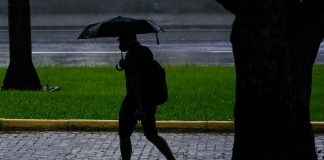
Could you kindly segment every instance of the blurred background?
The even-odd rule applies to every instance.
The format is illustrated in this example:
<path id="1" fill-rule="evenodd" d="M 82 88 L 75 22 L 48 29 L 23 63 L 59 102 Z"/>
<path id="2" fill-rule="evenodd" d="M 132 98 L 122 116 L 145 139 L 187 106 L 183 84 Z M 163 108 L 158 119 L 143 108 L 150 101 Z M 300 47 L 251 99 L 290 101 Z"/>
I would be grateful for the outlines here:
<path id="1" fill-rule="evenodd" d="M 35 65 L 64 65 L 79 66 L 114 65 L 120 60 L 120 52 L 118 48 L 118 44 L 115 38 L 104 38 L 84 40 L 78 40 L 77 37 L 87 25 L 112 18 L 119 15 L 134 18 L 142 18 L 152 20 L 164 28 L 167 32 L 159 34 L 161 44 L 157 46 L 154 34 L 139 35 L 139 39 L 142 44 L 150 47 L 154 53 L 156 59 L 164 64 L 181 65 L 185 64 L 202 65 L 234 65 L 231 45 L 229 41 L 231 28 L 234 16 L 228 12 L 214 0 L 108 0 L 30 0 L 32 36 L 33 61 Z M 8 4 L 7 0 L 0 0 L 0 66 L 7 66 L 9 62 L 8 15 Z M 323 47 L 321 47 L 320 53 L 317 59 L 317 63 L 324 63 Z"/>

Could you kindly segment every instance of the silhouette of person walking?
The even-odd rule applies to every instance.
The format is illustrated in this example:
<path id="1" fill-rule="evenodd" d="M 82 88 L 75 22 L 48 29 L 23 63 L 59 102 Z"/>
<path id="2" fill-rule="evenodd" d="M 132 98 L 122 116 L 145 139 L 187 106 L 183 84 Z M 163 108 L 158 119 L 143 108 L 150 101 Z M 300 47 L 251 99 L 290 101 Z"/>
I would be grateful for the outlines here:
<path id="1" fill-rule="evenodd" d="M 119 47 L 121 51 L 126 52 L 126 57 L 119 62 L 120 67 L 124 70 L 126 78 L 126 88 L 127 92 L 125 97 L 122 103 L 119 114 L 119 131 L 121 155 L 123 160 L 130 160 L 132 151 L 131 140 L 130 138 L 133 132 L 138 121 L 142 123 L 144 133 L 145 137 L 157 147 L 168 160 L 172 160 L 175 159 L 166 141 L 160 136 L 158 134 L 156 126 L 156 121 L 155 117 L 157 105 L 153 102 L 150 94 L 145 92 L 149 86 L 146 77 L 150 75 L 146 71 L 147 64 L 153 60 L 153 55 L 149 48 L 141 45 L 137 40 L 137 38 L 135 34 L 131 35 L 122 35 L 118 37 L 119 43 Z"/>

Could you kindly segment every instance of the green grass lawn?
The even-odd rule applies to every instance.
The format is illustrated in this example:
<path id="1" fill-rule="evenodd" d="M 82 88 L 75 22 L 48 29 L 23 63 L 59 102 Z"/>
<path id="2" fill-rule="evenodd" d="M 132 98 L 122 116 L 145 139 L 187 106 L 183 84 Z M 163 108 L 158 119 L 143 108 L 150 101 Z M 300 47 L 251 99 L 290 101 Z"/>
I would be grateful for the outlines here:
<path id="1" fill-rule="evenodd" d="M 61 86 L 61 91 L 55 92 L 7 91 L 0 91 L 1 102 L 0 105 L 0 118 L 7 118 L 66 119 L 117 119 L 119 108 L 125 92 L 124 72 L 117 72 L 113 67 L 38 67 L 37 71 L 43 85 L 47 84 Z M 214 66 L 206 67 L 184 66 L 168 66 L 166 69 L 168 81 L 169 93 L 169 101 L 165 104 L 159 107 L 157 117 L 158 120 L 233 120 L 233 110 L 235 83 L 235 75 L 233 67 L 224 67 Z M 313 90 L 311 104 L 311 114 L 312 120 L 324 121 L 324 66 L 315 66 L 314 70 L 313 85 Z M 0 68 L 0 79 L 3 80 L 5 73 L 5 68 Z"/>

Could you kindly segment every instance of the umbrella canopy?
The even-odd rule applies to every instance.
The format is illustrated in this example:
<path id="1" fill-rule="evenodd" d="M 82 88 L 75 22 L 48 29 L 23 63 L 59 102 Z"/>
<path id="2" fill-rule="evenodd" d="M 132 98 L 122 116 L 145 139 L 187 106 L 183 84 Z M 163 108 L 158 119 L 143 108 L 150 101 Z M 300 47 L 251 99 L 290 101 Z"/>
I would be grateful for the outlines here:
<path id="1" fill-rule="evenodd" d="M 121 35 L 134 34 L 156 33 L 160 32 L 164 32 L 164 30 L 159 26 L 152 21 L 143 19 L 135 19 L 119 16 L 112 19 L 87 26 L 78 38 L 79 39 L 99 38 L 100 37 L 117 37 Z"/>

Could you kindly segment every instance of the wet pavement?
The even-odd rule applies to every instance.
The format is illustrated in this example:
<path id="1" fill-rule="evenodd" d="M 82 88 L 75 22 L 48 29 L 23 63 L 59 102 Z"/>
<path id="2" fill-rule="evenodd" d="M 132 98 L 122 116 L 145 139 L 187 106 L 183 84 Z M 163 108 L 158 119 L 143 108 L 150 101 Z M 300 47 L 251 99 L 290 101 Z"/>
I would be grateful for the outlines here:
<path id="1" fill-rule="evenodd" d="M 90 159 L 113 160 L 120 159 L 119 140 L 118 136 L 116 132 L 18 132 L 16 133 L 4 133 L 0 134 L 0 153 L 1 159 L 12 160 L 25 159 L 39 160 L 62 159 Z M 233 135 L 231 134 L 209 133 L 194 133 L 190 134 L 186 133 L 162 133 L 161 136 L 165 138 L 175 155 L 176 159 L 181 160 L 199 159 L 203 160 L 224 159 L 230 159 L 233 140 Z M 134 133 L 132 137 L 133 149 L 132 159 L 137 160 L 155 160 L 166 159 L 141 133 Z"/>
<path id="2" fill-rule="evenodd" d="M 0 156 L 2 160 L 60 160 L 64 159 L 69 160 L 84 160 L 88 159 L 97 160 L 113 160 L 120 159 L 119 140 L 118 136 L 116 132 L 70 132 L 67 131 L 63 132 L 0 132 Z M 161 133 L 160 135 L 165 138 L 174 154 L 176 159 L 181 160 L 231 160 L 232 148 L 234 138 L 232 133 Z M 142 133 L 136 132 L 132 135 L 133 149 L 132 160 L 162 160 L 166 158 L 149 142 L 145 138 Z M 317 134 L 315 140 L 319 160 L 324 160 L 324 134 Z"/>
<path id="3" fill-rule="evenodd" d="M 150 34 L 140 35 L 138 38 L 142 44 L 150 47 L 154 54 L 155 58 L 163 64 L 182 65 L 186 64 L 201 65 L 234 65 L 234 60 L 231 47 L 229 40 L 230 34 L 230 30 L 225 28 L 215 29 L 196 29 L 184 31 L 182 30 L 167 30 L 167 32 L 159 34 L 160 41 L 160 45 L 156 44 L 155 34 Z M 79 66 L 91 66 L 106 65 L 113 66 L 118 63 L 121 56 L 117 43 L 116 38 L 105 38 L 82 40 L 76 39 L 82 30 L 81 28 L 53 29 L 48 28 L 42 29 L 41 28 L 32 31 L 32 39 L 33 61 L 35 65 L 56 65 Z M 0 66 L 6 67 L 9 63 L 9 56 L 8 33 L 6 30 L 0 30 Z M 318 64 L 324 64 L 324 43 L 323 43 L 317 57 L 316 62 Z"/>

